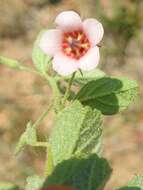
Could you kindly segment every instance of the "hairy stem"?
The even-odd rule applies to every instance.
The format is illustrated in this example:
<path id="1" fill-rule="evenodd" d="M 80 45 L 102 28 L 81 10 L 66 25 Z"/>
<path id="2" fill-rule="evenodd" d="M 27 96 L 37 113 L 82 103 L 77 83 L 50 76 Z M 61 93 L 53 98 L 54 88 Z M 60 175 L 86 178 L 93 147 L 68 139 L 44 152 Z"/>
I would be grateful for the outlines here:
<path id="1" fill-rule="evenodd" d="M 35 122 L 32 127 L 35 128 L 38 126 L 39 126 L 39 125 L 47 115 L 52 108 L 53 106 L 53 104 L 50 104 L 49 106 L 40 116 Z"/>
<path id="2" fill-rule="evenodd" d="M 37 142 L 35 143 L 31 146 L 36 147 L 43 147 L 47 148 L 48 147 L 48 143 L 46 142 Z"/>
<path id="3" fill-rule="evenodd" d="M 46 158 L 47 156 L 45 166 L 45 176 L 49 176 L 52 172 L 54 167 L 53 163 L 53 159 L 51 147 L 49 144 L 47 148 L 47 153 Z"/>
<path id="4" fill-rule="evenodd" d="M 61 108 L 61 95 L 59 89 L 55 80 L 55 79 L 49 76 L 45 73 L 44 76 L 51 88 L 53 93 L 53 99 L 54 101 L 53 106 L 55 111 L 58 112 Z"/>
<path id="5" fill-rule="evenodd" d="M 37 142 L 35 143 L 31 146 L 36 147 L 42 147 L 46 148 L 46 158 L 44 175 L 47 177 L 48 176 L 52 173 L 54 167 L 53 164 L 53 159 L 51 147 L 49 143 L 47 142 Z"/>
<path id="6" fill-rule="evenodd" d="M 24 66 L 18 61 L 13 59 L 10 59 L 6 57 L 2 56 L 0 56 L 0 64 L 2 64 L 8 66 L 10 68 L 21 71 L 25 71 L 33 73 L 37 75 L 43 76 L 42 75 L 42 74 L 34 69 Z"/>
<path id="7" fill-rule="evenodd" d="M 69 81 L 65 94 L 63 98 L 63 105 L 64 107 L 69 96 L 72 84 L 75 76 L 76 72 L 74 72 L 70 80 Z"/>

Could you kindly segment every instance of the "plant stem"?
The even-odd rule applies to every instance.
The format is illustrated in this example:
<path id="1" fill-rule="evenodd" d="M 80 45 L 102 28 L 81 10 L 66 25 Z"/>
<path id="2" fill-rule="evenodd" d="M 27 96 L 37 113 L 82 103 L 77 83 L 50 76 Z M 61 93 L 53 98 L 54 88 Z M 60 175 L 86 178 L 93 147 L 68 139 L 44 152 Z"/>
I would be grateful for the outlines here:
<path id="1" fill-rule="evenodd" d="M 61 97 L 57 84 L 55 79 L 47 75 L 47 73 L 41 73 L 35 70 L 24 66 L 20 66 L 18 69 L 22 71 L 27 71 L 35 74 L 41 76 L 41 77 L 46 79 L 46 80 L 50 86 L 53 92 L 54 98 L 53 96 L 54 102 L 53 108 L 54 107 L 56 111 L 56 112 L 60 109 L 59 106 L 60 108 L 60 103 Z"/>
<path id="2" fill-rule="evenodd" d="M 47 115 L 51 109 L 53 105 L 54 104 L 50 104 L 49 106 L 40 116 L 35 122 L 32 127 L 35 128 L 40 124 Z"/>
<path id="3" fill-rule="evenodd" d="M 47 176 L 51 174 L 53 170 L 53 160 L 51 147 L 49 143 L 47 142 L 37 142 L 35 143 L 31 146 L 36 147 L 45 147 L 46 149 L 46 155 L 45 170 L 45 175 Z M 38 119 L 33 125 L 34 129 L 35 128 L 40 124 L 49 112 L 51 109 L 53 105 L 54 104 L 51 104 L 46 111 L 44 111 Z"/>
<path id="4" fill-rule="evenodd" d="M 47 153 L 46 158 L 47 156 L 45 166 L 45 176 L 48 176 L 52 173 L 54 165 L 53 167 L 53 159 L 51 147 L 49 144 L 47 148 Z"/>
<path id="5" fill-rule="evenodd" d="M 61 108 L 61 95 L 56 82 L 55 79 L 49 76 L 45 73 L 44 76 L 51 88 L 52 88 L 53 94 L 54 98 L 53 96 L 54 101 L 53 106 L 55 111 L 58 112 Z"/>
<path id="6" fill-rule="evenodd" d="M 47 148 L 48 147 L 48 143 L 46 142 L 37 142 L 35 143 L 31 146 L 36 147 L 46 147 Z"/>
<path id="7" fill-rule="evenodd" d="M 65 106 L 65 104 L 69 96 L 72 84 L 73 81 L 75 76 L 76 72 L 74 72 L 70 80 L 69 81 L 65 94 L 63 98 L 63 106 Z"/>
<path id="8" fill-rule="evenodd" d="M 35 143 L 31 146 L 36 147 L 45 147 L 46 149 L 46 158 L 45 167 L 45 171 L 44 172 L 46 177 L 50 175 L 52 173 L 54 165 L 53 167 L 53 158 L 50 144 L 47 142 L 37 142 Z"/>
<path id="9" fill-rule="evenodd" d="M 32 68 L 31 68 L 24 66 L 19 66 L 18 70 L 23 71 L 25 71 L 33 73 L 42 77 L 42 73 L 41 73 L 38 71 Z"/>
<path id="10" fill-rule="evenodd" d="M 22 65 L 19 61 L 12 59 L 6 58 L 8 57 L 0 56 L 0 64 L 2 64 L 8 66 L 10 68 L 21 71 L 27 71 L 41 76 L 43 75 L 38 71 L 36 71 L 36 70 Z"/>

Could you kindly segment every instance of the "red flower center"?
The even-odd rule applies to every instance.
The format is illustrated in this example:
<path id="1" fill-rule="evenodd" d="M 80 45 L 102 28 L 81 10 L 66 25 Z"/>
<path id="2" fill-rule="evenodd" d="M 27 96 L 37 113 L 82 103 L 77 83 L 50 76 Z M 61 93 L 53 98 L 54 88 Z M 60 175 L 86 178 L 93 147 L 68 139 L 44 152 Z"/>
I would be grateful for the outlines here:
<path id="1" fill-rule="evenodd" d="M 70 57 L 77 60 L 79 59 L 86 54 L 90 47 L 90 43 L 86 35 L 82 30 L 77 30 L 79 31 L 76 31 L 64 33 L 63 38 L 62 45 L 62 49 L 65 54 Z"/>

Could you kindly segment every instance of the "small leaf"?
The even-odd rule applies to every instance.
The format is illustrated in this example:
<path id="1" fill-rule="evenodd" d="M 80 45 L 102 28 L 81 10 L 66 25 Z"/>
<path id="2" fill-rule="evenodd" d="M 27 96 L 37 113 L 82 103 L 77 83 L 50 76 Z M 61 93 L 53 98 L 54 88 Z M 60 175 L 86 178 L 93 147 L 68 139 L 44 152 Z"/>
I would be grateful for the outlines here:
<path id="1" fill-rule="evenodd" d="M 72 158 L 68 160 L 64 161 L 57 165 L 52 174 L 46 180 L 44 184 L 44 187 L 48 187 L 50 185 L 57 184 L 70 186 L 76 189 L 81 190 L 103 190 L 103 189 L 111 174 L 112 170 L 109 165 L 107 161 L 103 158 L 99 158 L 96 154 L 92 154 L 87 157 L 83 158 Z"/>
<path id="2" fill-rule="evenodd" d="M 21 136 L 18 143 L 16 147 L 15 154 L 17 154 L 21 151 L 22 151 L 23 148 L 27 145 L 32 145 L 37 142 L 37 138 L 35 126 L 34 128 L 31 123 L 30 121 L 27 125 L 26 130 Z"/>
<path id="3" fill-rule="evenodd" d="M 17 60 L 11 59 L 1 56 L 0 57 L 0 64 L 2 64 L 14 69 L 20 69 L 20 65 L 21 66 L 19 62 Z"/>
<path id="4" fill-rule="evenodd" d="M 46 54 L 40 49 L 39 44 L 40 39 L 42 35 L 45 31 L 46 30 L 44 30 L 40 32 L 34 44 L 32 55 L 32 59 L 35 66 L 40 72 L 44 73 L 48 71 L 48 68 L 51 61 L 51 57 Z"/>
<path id="5" fill-rule="evenodd" d="M 45 179 L 42 178 L 36 175 L 32 176 L 29 176 L 26 181 L 27 181 L 26 187 L 25 190 L 40 190 L 38 189 L 42 188 L 42 186 L 44 182 Z"/>
<path id="6" fill-rule="evenodd" d="M 0 190 L 21 190 L 18 186 L 11 183 L 5 182 L 7 183 L 3 182 L 0 182 Z"/>
<path id="7" fill-rule="evenodd" d="M 137 176 L 132 180 L 130 181 L 128 185 L 117 190 L 143 190 L 143 175 L 139 175 Z"/>
<path id="8" fill-rule="evenodd" d="M 78 153 L 91 153 L 91 152 L 95 147 L 98 142 L 101 132 L 100 126 L 101 124 L 101 115 L 99 111 L 94 110 L 94 111 L 89 107 L 84 107 L 77 101 L 75 101 L 75 102 L 61 112 L 57 115 L 54 127 L 50 138 L 50 142 L 52 150 L 54 162 L 55 165 L 63 160 L 68 159 L 74 154 Z"/>
<path id="9" fill-rule="evenodd" d="M 123 110 L 127 108 L 130 103 L 134 101 L 137 96 L 138 92 L 138 86 L 136 82 L 132 80 L 130 80 L 126 78 L 113 78 L 105 77 L 97 80 L 88 82 L 79 92 L 76 97 L 83 105 L 87 105 L 93 108 L 100 110 L 103 114 L 107 115 L 114 114 Z"/>

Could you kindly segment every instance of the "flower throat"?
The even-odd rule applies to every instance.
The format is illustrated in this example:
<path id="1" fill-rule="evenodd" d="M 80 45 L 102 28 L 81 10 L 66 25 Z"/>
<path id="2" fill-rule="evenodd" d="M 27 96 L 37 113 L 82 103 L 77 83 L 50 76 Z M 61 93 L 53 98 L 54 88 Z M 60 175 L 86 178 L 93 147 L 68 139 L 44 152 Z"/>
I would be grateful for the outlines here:
<path id="1" fill-rule="evenodd" d="M 77 60 L 79 59 L 86 54 L 90 47 L 90 43 L 87 37 L 83 31 L 81 30 L 77 30 L 79 31 L 68 32 L 63 34 L 62 49 L 64 53 L 65 54 L 70 57 Z"/>

